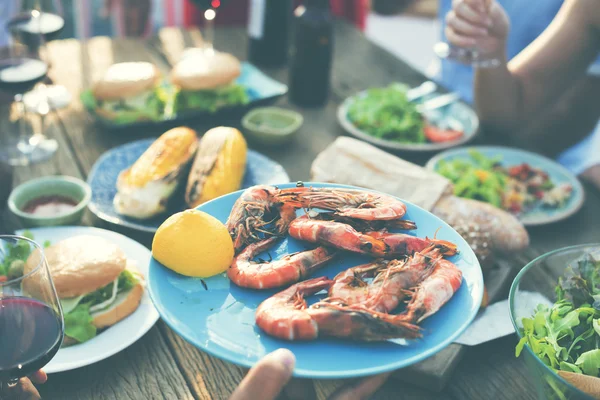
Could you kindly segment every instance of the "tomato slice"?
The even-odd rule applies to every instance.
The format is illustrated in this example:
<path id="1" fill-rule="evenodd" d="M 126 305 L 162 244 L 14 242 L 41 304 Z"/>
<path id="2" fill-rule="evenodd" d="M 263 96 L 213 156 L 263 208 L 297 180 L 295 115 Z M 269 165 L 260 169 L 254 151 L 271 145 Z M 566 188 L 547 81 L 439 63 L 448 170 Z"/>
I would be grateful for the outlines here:
<path id="1" fill-rule="evenodd" d="M 424 128 L 424 133 L 426 138 L 431 142 L 437 143 L 444 142 L 455 141 L 463 136 L 463 133 L 464 132 L 450 129 L 446 130 L 441 129 L 433 125 L 426 124 Z"/>

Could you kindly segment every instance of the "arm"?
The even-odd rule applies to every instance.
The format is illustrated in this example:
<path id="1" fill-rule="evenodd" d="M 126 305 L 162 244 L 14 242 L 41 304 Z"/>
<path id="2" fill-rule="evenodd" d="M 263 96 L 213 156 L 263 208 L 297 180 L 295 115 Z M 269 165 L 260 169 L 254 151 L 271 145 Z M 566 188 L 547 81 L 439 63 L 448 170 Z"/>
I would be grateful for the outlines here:
<path id="1" fill-rule="evenodd" d="M 475 46 L 498 57 L 502 63 L 498 68 L 480 69 L 475 72 L 475 90 L 476 104 L 483 123 L 491 123 L 502 130 L 509 131 L 522 125 L 525 120 L 549 105 L 572 84 L 575 79 L 584 75 L 586 68 L 597 55 L 600 48 L 600 37 L 597 30 L 600 25 L 600 11 L 595 0 L 570 0 L 566 2 L 555 19 L 542 35 L 509 63 L 506 58 L 505 45 L 508 29 L 508 22 L 504 13 L 499 5 L 493 0 L 489 16 L 491 20 L 486 23 L 489 14 L 481 12 L 482 0 L 455 0 L 453 9 L 454 13 L 448 21 L 447 35 L 450 42 L 458 46 Z"/>
<path id="2" fill-rule="evenodd" d="M 579 142 L 593 131 L 600 117 L 600 107 L 598 107 L 598 95 L 600 91 L 600 76 L 594 76 L 586 75 L 575 82 L 563 93 L 556 100 L 553 104 L 536 114 L 536 118 L 532 119 L 519 130 L 516 138 L 520 147 L 530 148 L 553 157 L 557 156 L 563 150 Z"/>

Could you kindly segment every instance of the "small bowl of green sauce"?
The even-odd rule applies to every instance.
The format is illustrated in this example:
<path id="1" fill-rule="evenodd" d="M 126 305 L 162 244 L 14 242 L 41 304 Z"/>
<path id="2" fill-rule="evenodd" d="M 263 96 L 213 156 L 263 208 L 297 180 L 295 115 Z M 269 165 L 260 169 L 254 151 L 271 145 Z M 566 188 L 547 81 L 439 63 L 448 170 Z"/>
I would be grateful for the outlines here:
<path id="1" fill-rule="evenodd" d="M 252 110 L 245 115 L 242 120 L 242 125 L 246 133 L 258 142 L 265 145 L 280 145 L 291 140 L 304 121 L 302 115 L 294 111 L 277 107 L 263 107 Z"/>

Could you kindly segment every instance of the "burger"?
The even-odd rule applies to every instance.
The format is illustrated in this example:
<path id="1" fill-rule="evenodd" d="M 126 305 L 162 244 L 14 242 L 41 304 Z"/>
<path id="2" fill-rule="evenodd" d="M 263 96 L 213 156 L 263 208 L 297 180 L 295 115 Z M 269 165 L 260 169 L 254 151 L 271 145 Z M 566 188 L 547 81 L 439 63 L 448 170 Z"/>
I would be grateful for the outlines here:
<path id="1" fill-rule="evenodd" d="M 184 110 L 199 110 L 213 112 L 225 106 L 234 106 L 243 105 L 248 102 L 248 97 L 244 87 L 235 82 L 241 73 L 241 66 L 239 60 L 234 56 L 228 53 L 215 51 L 208 51 L 201 49 L 187 49 L 180 61 L 172 68 L 170 80 L 177 89 L 175 104 L 175 109 L 179 111 Z"/>
<path id="2" fill-rule="evenodd" d="M 117 245 L 101 237 L 90 235 L 80 235 L 63 240 L 46 248 L 44 252 L 48 266 L 63 312 L 65 328 L 63 346 L 86 342 L 96 336 L 100 331 L 113 325 L 130 315 L 138 308 L 144 291 L 143 279 L 132 263 Z M 24 269 L 24 276 L 37 267 L 39 259 L 39 251 L 35 250 L 27 259 Z M 28 291 L 43 290 L 33 279 L 25 279 L 24 286 Z"/>
<path id="3" fill-rule="evenodd" d="M 146 120 L 159 120 L 162 116 L 165 105 L 160 87 L 161 73 L 154 64 L 147 62 L 124 62 L 113 64 L 108 68 L 100 79 L 95 82 L 88 94 L 91 98 L 83 98 L 95 111 L 99 116 L 117 123 L 128 123 Z"/>

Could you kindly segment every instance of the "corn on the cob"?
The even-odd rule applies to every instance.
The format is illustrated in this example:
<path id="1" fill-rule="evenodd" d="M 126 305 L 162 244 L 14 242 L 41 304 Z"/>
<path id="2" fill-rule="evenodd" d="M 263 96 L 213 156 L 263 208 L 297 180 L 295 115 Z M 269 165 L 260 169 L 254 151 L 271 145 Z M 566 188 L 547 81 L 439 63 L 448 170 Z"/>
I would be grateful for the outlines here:
<path id="1" fill-rule="evenodd" d="M 185 167 L 195 154 L 198 146 L 198 139 L 194 130 L 184 127 L 179 127 L 170 130 L 161 135 L 140 157 L 131 167 L 121 172 L 117 181 L 117 188 L 118 192 L 114 200 L 114 205 L 117 211 L 121 214 L 141 219 L 150 218 L 164 211 L 168 200 L 171 196 L 183 178 L 183 174 Z"/>
<path id="2" fill-rule="evenodd" d="M 179 127 L 170 130 L 161 135 L 142 155 L 131 167 L 124 177 L 129 185 L 138 187 L 142 187 L 149 182 L 165 178 L 181 169 L 182 165 L 188 162 L 197 149 L 198 141 L 195 131 L 189 128 L 183 127 Z"/>
<path id="3" fill-rule="evenodd" d="M 185 199 L 189 207 L 195 207 L 207 201 L 232 192 L 240 188 L 246 170 L 247 144 L 243 136 L 239 130 L 227 127 L 217 127 L 208 131 L 200 141 L 199 146 L 188 180 Z"/>

